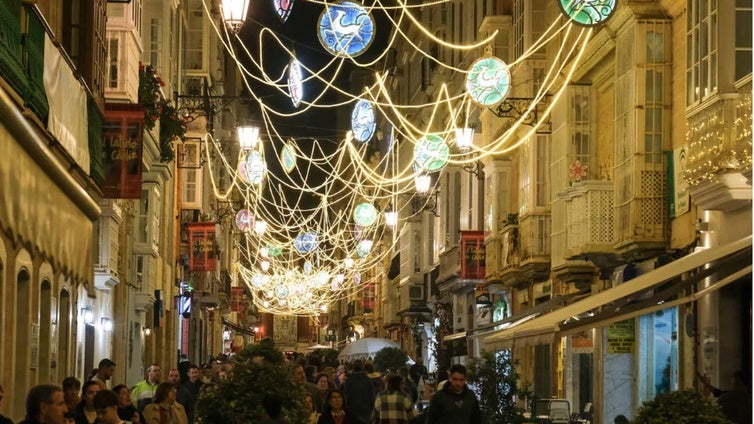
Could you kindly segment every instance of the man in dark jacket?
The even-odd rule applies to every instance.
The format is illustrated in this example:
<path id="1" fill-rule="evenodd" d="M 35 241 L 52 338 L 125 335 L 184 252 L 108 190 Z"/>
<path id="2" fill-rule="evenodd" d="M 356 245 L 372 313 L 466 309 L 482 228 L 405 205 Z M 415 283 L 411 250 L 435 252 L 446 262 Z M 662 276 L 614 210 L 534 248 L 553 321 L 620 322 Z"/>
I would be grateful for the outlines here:
<path id="1" fill-rule="evenodd" d="M 450 369 L 448 383 L 432 397 L 429 408 L 428 415 L 427 424 L 474 424 L 483 422 L 478 401 L 475 394 L 466 386 L 466 369 L 463 365 L 455 364 Z"/>
<path id="2" fill-rule="evenodd" d="M 62 387 L 56 385 L 42 384 L 31 388 L 27 396 L 26 403 L 26 417 L 20 424 L 64 424 L 67 409 L 63 395 Z"/>
<path id="3" fill-rule="evenodd" d="M 376 396 L 373 382 L 363 371 L 364 366 L 362 360 L 356 360 L 353 365 L 352 374 L 348 375 L 343 390 L 345 401 L 345 409 L 358 423 L 367 424 L 371 423 L 371 416 L 375 401 Z"/>

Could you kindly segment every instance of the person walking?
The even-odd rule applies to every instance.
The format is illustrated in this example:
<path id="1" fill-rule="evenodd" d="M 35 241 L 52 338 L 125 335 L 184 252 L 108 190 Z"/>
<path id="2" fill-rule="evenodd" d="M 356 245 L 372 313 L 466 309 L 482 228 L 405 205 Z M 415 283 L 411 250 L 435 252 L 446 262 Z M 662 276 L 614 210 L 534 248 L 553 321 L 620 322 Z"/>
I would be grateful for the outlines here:
<path id="1" fill-rule="evenodd" d="M 150 364 L 147 370 L 147 378 L 137 383 L 131 391 L 131 398 L 134 406 L 141 412 L 147 404 L 151 403 L 153 397 L 160 382 L 161 374 L 161 370 L 159 364 Z"/>
<path id="2" fill-rule="evenodd" d="M 177 390 L 177 400 L 184 408 L 186 412 L 189 424 L 193 423 L 194 417 L 195 406 L 198 399 L 201 387 L 203 384 L 199 377 L 199 368 L 194 364 L 190 364 L 188 367 L 188 380 L 178 385 Z"/>
<path id="3" fill-rule="evenodd" d="M 149 405 L 145 406 L 143 413 L 146 424 L 188 424 L 188 419 L 183 406 L 176 402 L 176 389 L 174 385 L 170 383 L 160 383 L 157 387 L 153 400 Z"/>
<path id="4" fill-rule="evenodd" d="M 113 391 L 107 390 L 101 390 L 94 397 L 93 401 L 97 416 L 96 424 L 132 424 L 129 422 L 124 422 L 118 414 L 118 403 L 119 405 L 118 396 Z"/>
<path id="5" fill-rule="evenodd" d="M 475 395 L 466 385 L 466 377 L 467 371 L 465 366 L 459 364 L 455 364 L 450 368 L 448 381 L 441 390 L 434 394 L 430 403 L 427 420 L 427 424 L 476 424 L 483 422 L 478 400 Z"/>
<path id="6" fill-rule="evenodd" d="M 65 416 L 68 411 L 66 405 L 63 394 L 63 390 L 61 386 L 50 384 L 43 384 L 32 387 L 27 395 L 26 402 L 26 415 L 24 419 L 20 424 L 65 424 L 66 420 Z"/>
<path id="7" fill-rule="evenodd" d="M 81 383 L 76 377 L 70 376 L 63 379 L 62 383 L 62 387 L 64 392 L 64 399 L 66 403 L 67 407 L 69 413 L 73 413 L 76 409 L 81 400 L 80 394 L 81 388 Z"/>
<path id="8" fill-rule="evenodd" d="M 317 424 L 359 424 L 361 421 L 356 420 L 354 415 L 349 413 L 347 414 L 344 408 L 344 398 L 343 393 L 338 390 L 332 390 L 329 394 L 326 400 L 327 402 L 327 406 L 322 414 L 319 418 Z"/>
<path id="9" fill-rule="evenodd" d="M 375 400 L 373 415 L 373 420 L 374 424 L 407 424 L 416 416 L 412 400 L 400 389 L 404 379 L 400 375 L 392 374 L 388 376 L 386 390 L 380 393 Z"/>
<path id="10" fill-rule="evenodd" d="M 102 390 L 108 389 L 107 383 L 111 378 L 114 372 L 116 364 L 108 358 L 104 358 L 99 362 L 96 374 L 93 376 L 91 380 L 97 382 Z"/>
<path id="11" fill-rule="evenodd" d="M 345 408 L 353 417 L 356 423 L 365 424 L 369 424 L 376 396 L 373 382 L 364 372 L 364 363 L 360 360 L 355 360 L 353 366 L 353 373 L 349 375 L 344 384 L 343 393 L 345 404 Z"/>
<path id="12" fill-rule="evenodd" d="M 143 419 L 141 415 L 133 405 L 131 398 L 130 391 L 126 385 L 121 384 L 114 387 L 113 390 L 117 397 L 118 403 L 118 415 L 123 421 L 132 422 L 135 424 L 143 424 Z"/>
<path id="13" fill-rule="evenodd" d="M 95 396 L 101 389 L 99 383 L 92 380 L 84 382 L 82 389 L 82 399 L 75 411 L 75 424 L 94 424 L 97 419 L 97 413 L 93 401 Z"/>

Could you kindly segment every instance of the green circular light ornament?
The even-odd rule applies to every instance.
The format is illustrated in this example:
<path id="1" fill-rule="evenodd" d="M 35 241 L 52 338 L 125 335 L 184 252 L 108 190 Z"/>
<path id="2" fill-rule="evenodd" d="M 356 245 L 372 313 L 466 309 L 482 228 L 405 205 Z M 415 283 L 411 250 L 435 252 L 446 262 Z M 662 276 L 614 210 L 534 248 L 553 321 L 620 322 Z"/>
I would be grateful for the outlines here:
<path id="1" fill-rule="evenodd" d="M 285 285 L 279 284 L 275 289 L 275 296 L 279 299 L 285 299 L 289 294 L 289 290 Z"/>
<path id="2" fill-rule="evenodd" d="M 488 56 L 479 59 L 472 64 L 466 79 L 466 90 L 473 101 L 482 106 L 492 106 L 502 102 L 506 99 L 510 92 L 511 86 L 511 77 L 510 70 L 507 64 L 499 58 L 492 56 Z"/>
<path id="3" fill-rule="evenodd" d="M 616 4 L 617 0 L 558 0 L 558 4 L 564 16 L 577 25 L 588 27 L 593 27 L 605 21 L 612 16 L 616 8 Z"/>
<path id="4" fill-rule="evenodd" d="M 414 146 L 414 161 L 416 166 L 421 170 L 428 172 L 434 172 L 438 171 L 447 165 L 450 156 L 449 147 L 445 141 L 439 136 L 433 134 L 420 138 Z"/>
<path id="5" fill-rule="evenodd" d="M 368 203 L 360 203 L 354 208 L 353 215 L 354 221 L 357 225 L 365 227 L 369 226 L 375 223 L 379 215 L 377 210 L 372 204 Z"/>
<path id="6" fill-rule="evenodd" d="M 280 155 L 280 161 L 283 168 L 286 173 L 290 173 L 294 169 L 296 165 L 296 161 L 297 157 L 295 148 L 292 141 L 288 141 L 282 149 Z"/>
<path id="7" fill-rule="evenodd" d="M 269 244 L 265 247 L 267 247 L 268 255 L 271 257 L 275 257 L 281 255 L 282 251 L 282 247 L 275 245 Z"/>

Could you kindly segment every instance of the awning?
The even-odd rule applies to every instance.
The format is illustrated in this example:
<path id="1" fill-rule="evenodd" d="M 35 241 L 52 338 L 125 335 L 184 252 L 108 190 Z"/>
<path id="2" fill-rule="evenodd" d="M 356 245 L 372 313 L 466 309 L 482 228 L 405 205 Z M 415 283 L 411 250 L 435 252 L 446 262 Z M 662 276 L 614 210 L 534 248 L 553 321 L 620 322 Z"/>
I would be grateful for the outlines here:
<path id="1" fill-rule="evenodd" d="M 467 333 L 468 332 L 464 331 L 462 332 L 454 333 L 443 337 L 442 342 L 452 341 L 455 340 L 467 337 Z"/>
<path id="2" fill-rule="evenodd" d="M 489 349 L 507 349 L 516 346 L 532 345 L 552 342 L 556 335 L 566 335 L 588 328 L 600 327 L 620 320 L 642 315 L 656 310 L 694 301 L 703 296 L 751 273 L 752 236 L 748 236 L 735 242 L 693 253 L 617 286 L 589 296 L 584 299 L 526 322 L 503 329 L 486 337 L 483 342 Z M 706 277 L 717 273 L 717 281 L 709 287 L 679 299 L 669 300 Z M 599 312 L 599 308 L 622 299 L 626 299 L 592 318 L 576 324 L 567 322 L 574 317 L 578 317 L 589 312 Z M 658 291 L 636 301 L 627 297 L 639 294 L 645 295 L 649 291 L 654 289 Z M 679 278 L 682 274 L 710 265 L 684 280 Z M 671 284 L 665 288 L 665 283 Z"/>
<path id="3" fill-rule="evenodd" d="M 242 326 L 229 320 L 230 319 L 223 318 L 222 321 L 225 326 L 230 328 L 232 329 L 237 333 L 246 334 L 244 335 L 254 336 L 254 332 L 252 329 L 245 327 Z"/>

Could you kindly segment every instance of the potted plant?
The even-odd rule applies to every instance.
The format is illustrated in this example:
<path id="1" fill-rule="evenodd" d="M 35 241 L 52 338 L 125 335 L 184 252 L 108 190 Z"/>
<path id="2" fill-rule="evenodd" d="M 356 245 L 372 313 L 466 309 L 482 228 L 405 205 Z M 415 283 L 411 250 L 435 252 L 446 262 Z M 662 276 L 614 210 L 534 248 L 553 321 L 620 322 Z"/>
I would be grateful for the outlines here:
<path id="1" fill-rule="evenodd" d="M 163 95 L 161 89 L 164 83 L 151 65 L 139 65 L 139 102 L 144 108 L 144 130 L 151 131 L 159 120 L 160 125 L 159 143 L 160 151 L 160 160 L 166 163 L 172 161 L 175 155 L 174 145 L 175 141 L 184 138 L 186 131 L 186 125 L 176 109 Z"/>

